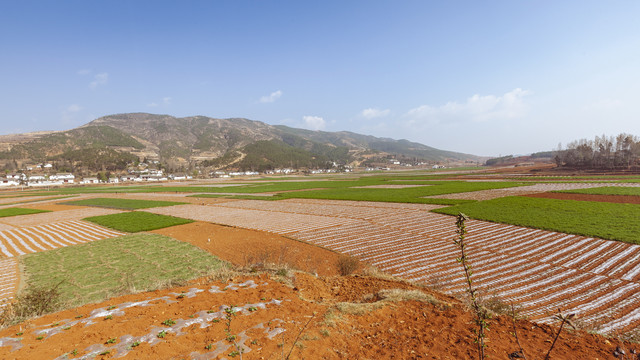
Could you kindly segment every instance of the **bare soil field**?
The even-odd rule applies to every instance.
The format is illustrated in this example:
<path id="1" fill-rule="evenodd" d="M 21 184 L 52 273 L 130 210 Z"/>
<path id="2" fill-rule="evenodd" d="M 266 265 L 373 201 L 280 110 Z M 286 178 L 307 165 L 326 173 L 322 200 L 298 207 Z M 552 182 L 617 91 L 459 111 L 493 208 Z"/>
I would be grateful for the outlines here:
<path id="1" fill-rule="evenodd" d="M 41 360 L 74 358 L 173 359 L 187 357 L 191 359 L 229 359 L 239 356 L 233 352 L 242 349 L 242 359 L 279 359 L 291 353 L 291 358 L 330 359 L 476 359 L 472 317 L 457 300 L 401 282 L 365 277 L 319 278 L 303 273 L 295 273 L 290 279 L 294 287 L 287 286 L 264 275 L 251 277 L 235 276 L 221 282 L 202 279 L 184 287 L 117 297 L 104 302 L 48 315 L 0 331 L 0 358 Z M 613 354 L 617 347 L 632 351 L 637 346 L 578 331 L 563 333 L 554 348 L 552 359 L 615 359 Z M 542 358 L 551 344 L 554 328 L 522 320 L 516 324 L 520 339 L 529 358 Z M 517 349 L 511 319 L 501 316 L 491 320 L 490 344 L 485 351 L 490 358 L 504 359 Z M 380 300 L 388 293 L 384 289 L 401 289 L 417 291 L 429 301 L 423 302 L 401 298 L 394 300 Z M 232 309 L 235 314 L 227 327 L 225 309 Z M 380 297 L 367 300 L 371 294 L 376 294 Z M 235 336 L 230 342 L 226 331 Z"/>
<path id="2" fill-rule="evenodd" d="M 238 266 L 255 267 L 259 268 L 270 263 L 282 265 L 325 276 L 330 275 L 337 275 L 336 265 L 340 257 L 338 253 L 309 244 L 271 233 L 219 225 L 202 222 L 198 222 L 151 231 L 177 239 L 188 242 Z"/>
<path id="3" fill-rule="evenodd" d="M 87 217 L 119 213 L 122 212 L 118 210 L 90 207 L 77 207 L 73 209 L 59 211 L 59 207 L 55 207 L 57 211 L 51 212 L 0 218 L 0 224 L 5 224 L 16 227 L 20 227 L 42 225 L 57 222 L 72 220 L 79 220 Z"/>

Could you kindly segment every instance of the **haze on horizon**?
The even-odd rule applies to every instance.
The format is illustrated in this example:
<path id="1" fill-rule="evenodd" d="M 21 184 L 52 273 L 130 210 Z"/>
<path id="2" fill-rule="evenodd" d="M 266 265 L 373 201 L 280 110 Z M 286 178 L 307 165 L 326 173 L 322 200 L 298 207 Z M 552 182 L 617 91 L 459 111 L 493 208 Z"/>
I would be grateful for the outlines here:
<path id="1" fill-rule="evenodd" d="M 411 140 L 441 149 L 490 156 L 544 151 L 577 139 L 625 132 L 640 136 L 638 97 L 640 90 L 640 1 L 585 1 L 492 2 L 364 1 L 311 2 L 291 1 L 111 1 L 37 1 L 3 2 L 0 13 L 1 62 L 0 71 L 0 134 L 71 129 L 105 115 L 130 112 L 144 112 L 184 116 L 237 117 L 315 130 L 338 131 L 346 130 L 376 136 Z"/>

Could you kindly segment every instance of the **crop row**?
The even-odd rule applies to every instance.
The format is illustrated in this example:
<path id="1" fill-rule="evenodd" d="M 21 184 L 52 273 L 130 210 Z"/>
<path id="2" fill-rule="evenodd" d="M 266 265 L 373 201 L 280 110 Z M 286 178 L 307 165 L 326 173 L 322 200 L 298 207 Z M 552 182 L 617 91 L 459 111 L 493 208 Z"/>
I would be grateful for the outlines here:
<path id="1" fill-rule="evenodd" d="M 476 200 L 481 201 L 510 196 L 516 196 L 554 191 L 560 191 L 606 187 L 614 186 L 619 187 L 638 187 L 640 184 L 636 183 L 540 183 L 540 184 L 518 187 L 484 190 L 464 193 L 429 196 L 429 198 L 439 198 L 465 200 Z"/>
<path id="2" fill-rule="evenodd" d="M 581 236 L 482 221 L 471 220 L 467 222 L 469 258 L 474 268 L 474 281 L 486 296 L 494 296 L 523 305 L 525 315 L 543 322 L 549 321 L 557 308 L 578 314 L 587 324 L 604 329 L 608 332 L 640 328 L 640 246 L 636 245 Z M 262 201 L 235 201 L 206 206 L 191 205 L 149 210 L 200 220 L 279 233 L 355 256 L 383 270 L 408 279 L 441 285 L 448 293 L 459 293 L 465 289 L 461 269 L 455 260 L 459 253 L 452 241 L 456 235 L 453 217 L 428 212 L 429 205 L 407 207 L 376 203 L 331 202 L 292 199 L 278 202 Z"/>
<path id="3" fill-rule="evenodd" d="M 0 231 L 0 253 L 7 257 L 17 256 L 81 243 L 124 235 L 123 233 L 107 229 L 87 222 L 76 220 L 60 222 L 43 225 Z"/>
<path id="4" fill-rule="evenodd" d="M 4 307 L 13 297 L 16 290 L 18 284 L 19 276 L 18 262 L 16 258 L 5 258 L 0 260 L 0 307 Z"/>

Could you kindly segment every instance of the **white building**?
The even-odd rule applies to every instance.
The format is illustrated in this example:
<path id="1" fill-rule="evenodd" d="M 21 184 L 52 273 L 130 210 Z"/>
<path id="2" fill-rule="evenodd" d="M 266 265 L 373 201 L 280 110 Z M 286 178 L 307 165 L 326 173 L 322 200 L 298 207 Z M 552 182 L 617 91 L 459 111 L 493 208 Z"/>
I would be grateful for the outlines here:
<path id="1" fill-rule="evenodd" d="M 75 175 L 68 173 L 59 173 L 52 175 L 48 178 L 53 181 L 58 181 L 64 183 L 74 183 L 75 179 Z"/>

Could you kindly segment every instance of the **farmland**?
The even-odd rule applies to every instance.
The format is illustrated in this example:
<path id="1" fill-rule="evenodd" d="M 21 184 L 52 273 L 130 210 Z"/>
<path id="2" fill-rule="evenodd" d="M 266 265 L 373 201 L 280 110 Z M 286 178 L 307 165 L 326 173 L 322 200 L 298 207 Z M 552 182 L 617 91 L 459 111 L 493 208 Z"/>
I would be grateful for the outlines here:
<path id="1" fill-rule="evenodd" d="M 553 309 L 560 307 L 577 313 L 593 326 L 600 326 L 607 331 L 632 329 L 640 324 L 640 317 L 636 317 L 634 302 L 640 295 L 640 246 L 548 231 L 472 220 L 468 223 L 470 251 L 475 270 L 476 282 L 485 291 L 509 301 L 513 300 L 525 306 L 524 314 L 541 321 L 550 321 Z M 278 202 L 264 201 L 237 201 L 205 206 L 197 205 L 186 205 L 149 210 L 158 213 L 169 213 L 197 220 L 250 228 L 282 234 L 355 256 L 397 276 L 425 283 L 437 283 L 450 293 L 461 292 L 464 287 L 463 279 L 455 259 L 457 254 L 451 240 L 455 235 L 455 228 L 451 217 L 430 212 L 435 205 L 396 204 L 292 199 Z M 603 309 L 610 309 L 621 317 L 604 323 Z M 576 292 L 583 295 L 573 296 Z"/>
<path id="2" fill-rule="evenodd" d="M 94 195 L 97 189 L 87 188 L 88 195 L 77 193 L 78 200 L 44 198 L 28 208 L 51 211 L 0 218 L 1 296 L 8 300 L 14 297 L 19 284 L 18 262 L 22 263 L 28 274 L 28 286 L 50 285 L 65 279 L 64 292 L 80 304 L 100 300 L 117 293 L 123 281 L 136 289 L 150 289 L 160 282 L 186 279 L 183 270 L 203 274 L 220 263 L 175 246 L 183 242 L 145 232 L 164 227 L 162 234 L 173 235 L 213 253 L 222 241 L 205 232 L 196 239 L 188 234 L 214 224 L 272 234 L 309 246 L 318 246 L 329 254 L 348 254 L 391 275 L 437 288 L 449 295 L 464 295 L 465 281 L 456 257 L 460 256 L 452 240 L 456 236 L 453 215 L 463 211 L 473 219 L 467 221 L 468 257 L 474 268 L 474 281 L 483 297 L 516 303 L 521 309 L 521 314 L 540 323 L 551 323 L 556 308 L 577 315 L 584 327 L 607 334 L 640 331 L 640 253 L 638 220 L 640 205 L 600 201 L 581 201 L 528 197 L 562 191 L 611 192 L 619 196 L 637 196 L 638 184 L 608 180 L 513 182 L 492 178 L 461 180 L 474 176 L 465 173 L 448 179 L 430 175 L 377 176 L 332 180 L 278 182 L 271 179 L 238 183 L 188 186 L 116 187 L 122 191 Z M 259 255 L 260 236 L 252 235 L 249 247 L 228 242 L 224 251 L 231 258 L 241 262 Z M 139 283 L 128 280 L 134 272 Z M 52 268 L 58 269 L 60 274 L 48 272 Z"/>
<path id="3" fill-rule="evenodd" d="M 30 254 L 24 260 L 29 286 L 44 287 L 61 283 L 62 301 L 76 306 L 92 302 L 102 301 L 121 292 L 154 289 L 160 286 L 173 283 L 177 284 L 193 278 L 205 275 L 223 265 L 220 261 L 207 253 L 188 244 L 158 235 L 137 234 L 88 242 L 77 246 Z M 55 273 L 51 274 L 52 267 L 56 269 Z"/>

